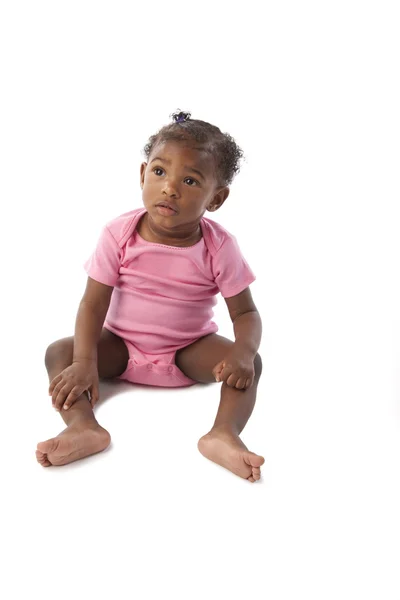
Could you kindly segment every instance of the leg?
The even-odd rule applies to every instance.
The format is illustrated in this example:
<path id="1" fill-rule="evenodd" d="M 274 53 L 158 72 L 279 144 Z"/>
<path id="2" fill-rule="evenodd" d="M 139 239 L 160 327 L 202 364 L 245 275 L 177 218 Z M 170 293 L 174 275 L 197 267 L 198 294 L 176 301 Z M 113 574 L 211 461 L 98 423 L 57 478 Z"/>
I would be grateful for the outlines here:
<path id="1" fill-rule="evenodd" d="M 111 439 L 110 434 L 100 426 L 94 416 L 86 391 L 67 411 L 59 411 L 67 427 L 58 436 L 38 444 L 36 454 L 37 460 L 43 466 L 62 465 L 101 451 L 109 446 Z M 128 363 L 128 350 L 123 340 L 103 327 L 98 345 L 98 370 L 100 378 L 111 378 L 122 374 Z M 65 368 L 72 363 L 73 351 L 73 337 L 68 337 L 54 342 L 47 348 L 45 362 L 49 377 L 49 382 Z"/>
<path id="2" fill-rule="evenodd" d="M 261 356 L 257 354 L 254 361 L 255 373 L 255 379 L 252 387 L 246 390 L 240 390 L 230 387 L 224 382 L 221 389 L 221 398 L 214 424 L 211 430 L 199 440 L 198 447 L 203 455 L 240 476 L 252 482 L 260 479 L 260 468 L 264 461 L 263 457 L 249 451 L 240 438 L 239 435 L 244 428 L 253 410 L 255 403 L 258 383 L 262 370 Z M 176 364 L 188 377 L 203 383 L 215 382 L 212 370 L 215 365 L 223 359 L 233 342 L 216 334 L 211 334 L 176 352 Z"/>

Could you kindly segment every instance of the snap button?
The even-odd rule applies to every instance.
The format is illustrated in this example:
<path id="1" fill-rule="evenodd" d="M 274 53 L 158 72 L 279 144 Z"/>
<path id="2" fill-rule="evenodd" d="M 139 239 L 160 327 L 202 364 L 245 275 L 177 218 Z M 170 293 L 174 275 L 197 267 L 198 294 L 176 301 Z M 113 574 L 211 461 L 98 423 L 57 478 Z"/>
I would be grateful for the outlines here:
<path id="1" fill-rule="evenodd" d="M 173 371 L 173 367 L 171 366 L 168 367 L 168 372 L 172 372 Z"/>
<path id="2" fill-rule="evenodd" d="M 147 367 L 148 370 L 151 370 L 152 368 L 152 364 L 148 364 Z"/>

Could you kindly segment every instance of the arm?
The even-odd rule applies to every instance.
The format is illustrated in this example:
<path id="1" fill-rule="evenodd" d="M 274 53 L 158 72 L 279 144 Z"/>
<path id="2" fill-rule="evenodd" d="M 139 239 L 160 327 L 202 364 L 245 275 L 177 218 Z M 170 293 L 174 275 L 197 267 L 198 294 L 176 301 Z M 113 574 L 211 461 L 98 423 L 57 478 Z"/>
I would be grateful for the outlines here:
<path id="1" fill-rule="evenodd" d="M 235 296 L 225 299 L 234 328 L 235 338 L 235 347 L 240 349 L 244 353 L 248 353 L 255 357 L 261 342 L 262 328 L 261 318 L 251 296 L 250 288 L 248 287 L 244 290 Z"/>
<path id="2" fill-rule="evenodd" d="M 73 362 L 77 362 L 83 360 L 89 360 L 97 363 L 97 346 L 110 302 L 114 287 L 103 284 L 89 277 L 88 277 L 86 289 L 80 303 L 76 319 L 74 341 Z"/>

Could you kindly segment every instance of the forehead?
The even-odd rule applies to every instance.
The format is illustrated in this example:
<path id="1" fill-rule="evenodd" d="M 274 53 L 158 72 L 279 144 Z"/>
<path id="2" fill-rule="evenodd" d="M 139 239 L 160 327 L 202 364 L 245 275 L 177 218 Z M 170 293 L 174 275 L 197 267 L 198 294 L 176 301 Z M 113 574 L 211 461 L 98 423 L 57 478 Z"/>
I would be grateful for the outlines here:
<path id="1" fill-rule="evenodd" d="M 204 176 L 215 176 L 215 167 L 213 158 L 205 149 L 195 143 L 171 141 L 158 142 L 152 150 L 148 160 L 149 164 L 155 157 L 159 157 L 171 162 L 178 162 L 188 167 L 194 167 L 200 170 Z"/>

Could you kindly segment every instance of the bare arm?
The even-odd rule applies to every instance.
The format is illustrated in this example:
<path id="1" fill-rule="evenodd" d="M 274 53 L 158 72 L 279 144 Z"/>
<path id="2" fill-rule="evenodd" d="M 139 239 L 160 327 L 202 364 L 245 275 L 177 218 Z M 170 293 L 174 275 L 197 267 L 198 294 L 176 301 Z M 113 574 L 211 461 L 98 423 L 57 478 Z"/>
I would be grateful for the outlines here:
<path id="1" fill-rule="evenodd" d="M 97 363 L 97 346 L 110 302 L 112 293 L 114 288 L 96 281 L 88 276 L 86 289 L 80 303 L 76 319 L 75 328 L 74 341 L 73 362 L 85 360 L 93 361 Z"/>
<path id="2" fill-rule="evenodd" d="M 235 346 L 254 356 L 256 355 L 261 342 L 262 330 L 262 324 L 260 316 L 252 298 L 250 288 L 248 287 L 236 296 L 225 299 L 234 328 L 235 338 Z"/>

